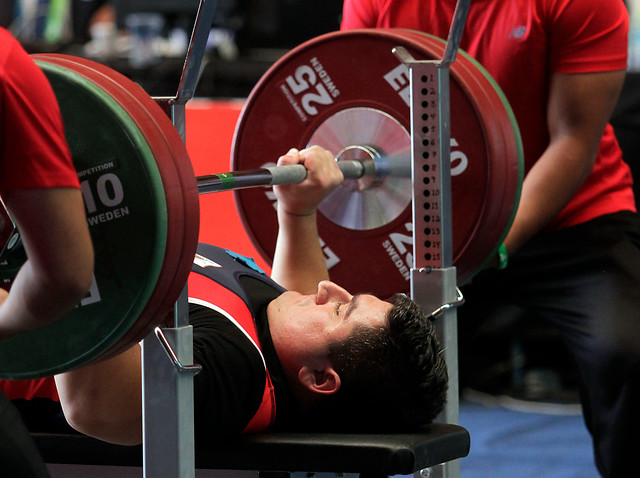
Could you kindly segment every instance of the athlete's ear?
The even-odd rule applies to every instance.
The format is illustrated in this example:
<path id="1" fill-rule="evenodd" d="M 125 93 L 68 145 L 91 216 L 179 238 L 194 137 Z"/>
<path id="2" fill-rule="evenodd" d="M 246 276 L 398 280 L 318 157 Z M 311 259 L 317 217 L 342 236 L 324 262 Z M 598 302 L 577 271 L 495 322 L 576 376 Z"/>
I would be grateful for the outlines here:
<path id="1" fill-rule="evenodd" d="M 318 370 L 312 367 L 304 366 L 299 370 L 298 377 L 301 384 L 306 388 L 312 392 L 327 395 L 334 394 L 339 390 L 341 383 L 340 377 L 333 367 L 329 365 L 322 370 Z"/>

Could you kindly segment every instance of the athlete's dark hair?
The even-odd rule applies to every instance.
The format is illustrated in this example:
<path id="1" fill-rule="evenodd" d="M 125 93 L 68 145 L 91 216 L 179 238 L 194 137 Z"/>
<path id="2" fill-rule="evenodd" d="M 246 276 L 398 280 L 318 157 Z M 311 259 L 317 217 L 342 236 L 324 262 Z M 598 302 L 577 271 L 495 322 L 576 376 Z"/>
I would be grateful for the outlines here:
<path id="1" fill-rule="evenodd" d="M 441 411 L 445 405 L 448 379 L 447 369 L 434 325 L 417 304 L 404 294 L 397 294 L 392 299 L 393 306 L 387 317 L 387 328 L 370 329 L 362 326 L 357 328 L 350 338 L 341 343 L 334 342 L 329 345 L 329 359 L 340 377 L 341 386 L 337 393 L 325 400 L 318 412 L 324 424 L 334 430 L 373 431 L 389 431 L 410 429 L 431 422 Z"/>

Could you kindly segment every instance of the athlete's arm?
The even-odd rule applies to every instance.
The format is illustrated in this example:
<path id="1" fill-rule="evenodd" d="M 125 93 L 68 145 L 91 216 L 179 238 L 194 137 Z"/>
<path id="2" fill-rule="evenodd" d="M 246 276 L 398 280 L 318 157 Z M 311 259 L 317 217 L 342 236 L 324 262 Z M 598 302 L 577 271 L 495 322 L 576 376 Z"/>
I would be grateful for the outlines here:
<path id="1" fill-rule="evenodd" d="M 302 151 L 292 150 L 278 159 L 278 165 L 302 164 L 309 170 L 305 181 L 296 185 L 284 185 L 273 187 L 278 200 L 277 212 L 279 224 L 279 229 L 271 274 L 273 279 L 285 288 L 305 293 L 316 293 L 318 282 L 329 278 L 324 256 L 319 243 L 316 208 L 329 193 L 342 181 L 343 177 L 331 153 L 317 146 Z"/>
<path id="2" fill-rule="evenodd" d="M 56 385 L 65 417 L 72 427 L 82 433 L 109 442 L 126 445 L 134 445 L 142 442 L 142 394 L 141 347 L 137 344 L 124 352 L 110 359 L 102 361 L 56 376 Z"/>

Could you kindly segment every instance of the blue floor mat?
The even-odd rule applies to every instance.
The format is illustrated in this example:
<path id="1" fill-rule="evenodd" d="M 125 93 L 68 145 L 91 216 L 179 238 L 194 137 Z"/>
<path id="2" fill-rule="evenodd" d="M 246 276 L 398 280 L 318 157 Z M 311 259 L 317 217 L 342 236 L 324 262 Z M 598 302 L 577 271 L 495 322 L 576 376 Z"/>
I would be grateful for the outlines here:
<path id="1" fill-rule="evenodd" d="M 594 464 L 590 437 L 578 408 L 556 409 L 550 408 L 543 413 L 536 411 L 525 411 L 510 409 L 519 405 L 524 409 L 528 408 L 525 404 L 507 401 L 501 402 L 499 397 L 483 404 L 464 400 L 460 402 L 460 424 L 469 431 L 471 438 L 471 447 L 469 455 L 461 460 L 461 478 L 598 478 L 599 476 Z"/>
<path id="2" fill-rule="evenodd" d="M 471 449 L 468 457 L 461 460 L 461 477 L 468 478 L 490 477 L 495 478 L 599 478 L 593 459 L 591 440 L 580 413 L 559 414 L 525 412 L 508 409 L 498 405 L 491 406 L 462 401 L 460 407 L 460 424 L 469 430 L 471 438 Z"/>

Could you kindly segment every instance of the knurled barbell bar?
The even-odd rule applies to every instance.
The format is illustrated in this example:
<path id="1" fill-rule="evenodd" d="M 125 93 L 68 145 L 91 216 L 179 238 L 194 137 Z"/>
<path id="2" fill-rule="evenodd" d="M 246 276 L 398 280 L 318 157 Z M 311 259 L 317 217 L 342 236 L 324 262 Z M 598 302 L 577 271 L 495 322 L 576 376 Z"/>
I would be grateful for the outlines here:
<path id="1" fill-rule="evenodd" d="M 264 168 L 228 172 L 201 176 L 197 177 L 198 190 L 200 194 L 257 187 L 299 183 L 305 180 L 307 176 L 307 169 L 302 165 L 286 165 L 282 166 L 268 166 Z M 354 180 L 374 181 L 386 177 L 398 177 L 411 178 L 411 166 L 410 157 L 402 156 L 385 158 L 357 160 L 356 159 L 342 160 L 336 159 L 345 181 Z"/>

